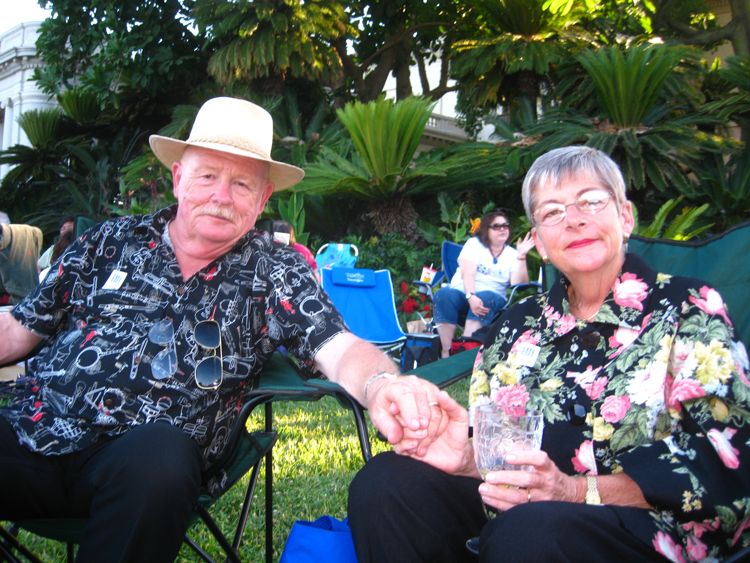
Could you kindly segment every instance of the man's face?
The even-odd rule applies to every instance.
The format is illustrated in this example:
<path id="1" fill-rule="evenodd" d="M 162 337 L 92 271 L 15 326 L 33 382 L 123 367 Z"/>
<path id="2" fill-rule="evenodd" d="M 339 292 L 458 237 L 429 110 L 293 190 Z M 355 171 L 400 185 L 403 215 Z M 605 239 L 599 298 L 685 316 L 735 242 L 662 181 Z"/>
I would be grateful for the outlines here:
<path id="1" fill-rule="evenodd" d="M 190 146 L 185 152 L 181 160 L 172 164 L 173 191 L 178 203 L 176 222 L 180 228 L 186 229 L 190 237 L 204 243 L 224 245 L 232 245 L 255 225 L 255 221 L 273 192 L 273 186 L 267 179 L 268 164 L 255 160 Z"/>

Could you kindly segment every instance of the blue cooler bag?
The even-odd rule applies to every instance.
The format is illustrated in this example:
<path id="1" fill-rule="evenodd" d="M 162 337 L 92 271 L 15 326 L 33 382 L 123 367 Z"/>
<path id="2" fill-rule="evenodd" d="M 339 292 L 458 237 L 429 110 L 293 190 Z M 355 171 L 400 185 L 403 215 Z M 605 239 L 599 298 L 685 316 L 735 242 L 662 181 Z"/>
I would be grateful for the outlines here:
<path id="1" fill-rule="evenodd" d="M 279 563 L 356 563 L 357 559 L 350 529 L 348 523 L 348 519 L 341 520 L 325 515 L 312 522 L 299 520 L 294 523 L 288 537 Z"/>

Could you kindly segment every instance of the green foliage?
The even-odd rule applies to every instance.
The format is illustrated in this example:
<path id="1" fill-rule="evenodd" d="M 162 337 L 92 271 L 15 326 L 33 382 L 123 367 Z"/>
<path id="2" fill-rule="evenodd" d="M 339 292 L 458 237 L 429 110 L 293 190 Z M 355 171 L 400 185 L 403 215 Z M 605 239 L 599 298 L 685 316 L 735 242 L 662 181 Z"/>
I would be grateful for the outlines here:
<path id="1" fill-rule="evenodd" d="M 304 196 L 293 192 L 286 199 L 278 198 L 278 210 L 281 218 L 291 224 L 294 229 L 296 241 L 303 245 L 307 245 L 309 234 L 304 232 L 305 224 Z"/>
<path id="2" fill-rule="evenodd" d="M 645 123 L 647 116 L 658 102 L 664 97 L 664 85 L 673 73 L 674 69 L 682 60 L 687 52 L 683 49 L 659 45 L 634 45 L 625 50 L 618 46 L 606 48 L 583 50 L 577 58 L 583 68 L 589 75 L 594 85 L 605 116 L 617 127 L 638 127 Z"/>
<path id="3" fill-rule="evenodd" d="M 19 116 L 18 123 L 28 137 L 32 147 L 43 150 L 51 147 L 58 139 L 58 134 L 61 128 L 62 112 L 58 109 L 53 109 L 33 110 L 25 112 Z"/>
<path id="4" fill-rule="evenodd" d="M 660 207 L 651 223 L 647 225 L 639 225 L 637 219 L 637 212 L 634 208 L 634 213 L 636 217 L 636 224 L 635 233 L 642 236 L 652 238 L 662 238 L 678 240 L 688 240 L 694 238 L 710 229 L 712 225 L 710 224 L 700 226 L 690 231 L 698 218 L 705 213 L 709 206 L 707 203 L 698 207 L 685 206 L 680 209 L 677 215 L 673 217 L 667 222 L 668 217 L 682 204 L 684 196 L 669 200 Z"/>

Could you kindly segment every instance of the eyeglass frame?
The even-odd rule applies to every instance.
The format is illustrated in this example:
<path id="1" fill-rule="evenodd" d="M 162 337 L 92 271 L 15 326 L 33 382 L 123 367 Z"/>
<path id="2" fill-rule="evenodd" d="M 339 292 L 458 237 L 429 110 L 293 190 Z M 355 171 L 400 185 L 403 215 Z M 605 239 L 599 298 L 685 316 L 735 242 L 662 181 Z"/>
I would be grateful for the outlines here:
<path id="1" fill-rule="evenodd" d="M 611 201 L 617 202 L 617 197 L 612 189 L 604 187 L 592 187 L 580 191 L 575 201 L 568 204 L 556 203 L 549 203 L 543 205 L 558 205 L 562 207 L 562 213 L 559 220 L 552 223 L 543 223 L 537 219 L 537 214 L 541 208 L 541 206 L 532 212 L 532 216 L 535 226 L 550 227 L 556 226 L 563 222 L 567 217 L 568 213 L 567 211 L 570 206 L 575 206 L 579 213 L 590 216 L 596 215 L 605 210 Z M 592 191 L 599 191 L 608 194 L 608 199 L 602 207 L 593 211 L 587 211 L 578 207 L 583 195 Z"/>
<path id="2" fill-rule="evenodd" d="M 510 230 L 510 223 L 506 222 L 507 223 L 497 224 L 492 224 L 488 226 L 488 229 L 491 230 L 495 231 Z"/>
<path id="3" fill-rule="evenodd" d="M 199 322 L 193 327 L 193 334 L 196 344 L 202 348 L 214 351 L 213 355 L 204 357 L 196 364 L 193 375 L 198 388 L 206 390 L 217 390 L 223 382 L 223 354 L 221 332 L 221 328 L 218 322 L 213 319 L 207 319 Z M 204 385 L 199 378 L 199 370 L 201 365 L 206 365 L 208 361 L 214 361 L 218 357 L 219 363 L 218 366 L 219 371 L 217 383 L 210 385 Z M 207 345 L 199 341 L 198 327 L 202 325 L 215 325 L 218 336 L 218 342 L 216 346 Z M 219 353 L 217 357 L 215 352 L 218 347 Z"/>

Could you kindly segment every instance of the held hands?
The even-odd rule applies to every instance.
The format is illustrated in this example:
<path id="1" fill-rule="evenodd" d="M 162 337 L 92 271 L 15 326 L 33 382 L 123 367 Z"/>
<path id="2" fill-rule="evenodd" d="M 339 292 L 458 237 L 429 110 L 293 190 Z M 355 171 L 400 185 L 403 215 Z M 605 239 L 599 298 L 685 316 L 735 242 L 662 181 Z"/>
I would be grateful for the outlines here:
<path id="1" fill-rule="evenodd" d="M 468 437 L 468 412 L 445 391 L 441 391 L 436 397 L 437 403 L 433 409 L 435 422 L 435 431 L 430 441 L 420 444 L 418 448 L 414 448 L 412 443 L 406 440 L 394 445 L 394 449 L 397 453 L 409 456 L 429 464 L 445 472 L 456 475 L 472 475 L 476 473 L 471 446 Z"/>
<path id="2" fill-rule="evenodd" d="M 488 473 L 484 483 L 479 486 L 479 493 L 486 504 L 502 511 L 507 510 L 518 504 L 546 500 L 553 500 L 569 502 L 582 502 L 584 494 L 581 487 L 585 486 L 582 478 L 570 476 L 561 472 L 549 458 L 546 452 L 535 450 L 517 450 L 506 457 L 506 461 L 521 466 L 531 466 L 532 469 L 507 470 L 495 471 Z"/>
<path id="3" fill-rule="evenodd" d="M 384 378 L 373 382 L 369 387 L 365 396 L 370 417 L 376 427 L 392 445 L 397 446 L 404 451 L 417 452 L 427 448 L 444 427 L 447 420 L 439 406 L 441 391 L 432 383 L 414 376 L 401 376 L 392 378 Z"/>

